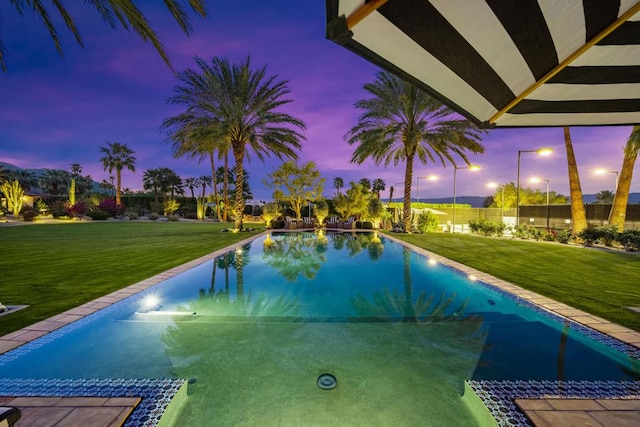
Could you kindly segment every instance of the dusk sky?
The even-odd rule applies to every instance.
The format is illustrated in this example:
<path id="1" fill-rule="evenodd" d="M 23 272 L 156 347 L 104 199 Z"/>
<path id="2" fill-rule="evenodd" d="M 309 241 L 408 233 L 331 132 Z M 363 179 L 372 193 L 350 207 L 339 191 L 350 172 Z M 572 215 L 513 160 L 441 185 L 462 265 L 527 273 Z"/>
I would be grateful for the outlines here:
<path id="1" fill-rule="evenodd" d="M 152 46 L 143 42 L 134 34 L 120 28 L 113 30 L 85 2 L 67 2 L 86 45 L 81 48 L 55 15 L 64 49 L 64 58 L 58 57 L 51 39 L 41 22 L 32 15 L 20 16 L 9 2 L 0 2 L 0 39 L 5 47 L 8 72 L 0 74 L 0 161 L 24 168 L 52 168 L 69 170 L 72 163 L 80 163 L 84 174 L 90 174 L 98 183 L 110 175 L 102 169 L 100 147 L 116 141 L 125 144 L 135 152 L 137 172 L 123 171 L 123 186 L 135 190 L 142 189 L 142 174 L 149 169 L 168 166 L 183 178 L 210 174 L 209 163 L 174 158 L 165 133 L 159 129 L 163 120 L 182 111 L 180 107 L 166 105 L 166 99 L 173 95 L 177 80 Z M 361 86 L 374 80 L 379 68 L 325 38 L 325 1 L 282 0 L 276 3 L 253 0 L 209 1 L 209 19 L 203 19 L 191 14 L 194 33 L 191 39 L 181 32 L 161 2 L 139 2 L 167 49 L 170 58 L 177 71 L 195 67 L 194 56 L 209 60 L 215 56 L 224 56 L 237 63 L 250 54 L 254 69 L 267 65 L 267 73 L 289 81 L 291 103 L 283 109 L 308 125 L 298 163 L 314 161 L 325 179 L 325 197 L 333 196 L 332 180 L 339 175 L 347 184 L 365 177 L 371 179 L 382 178 L 388 187 L 381 195 L 387 198 L 389 187 L 403 182 L 404 165 L 384 167 L 368 162 L 361 165 L 349 163 L 354 149 L 344 141 L 344 135 L 356 123 L 360 112 L 353 107 L 356 101 L 367 96 Z M 550 190 L 569 195 L 568 177 L 562 127 L 535 129 L 499 129 L 490 131 L 483 139 L 485 154 L 470 157 L 471 162 L 482 166 L 480 171 L 457 170 L 457 196 L 485 196 L 494 192 L 485 185 L 491 181 L 504 183 L 516 181 L 518 151 L 551 146 L 555 151 L 551 157 L 540 158 L 531 153 L 522 154 L 521 184 L 546 191 L 546 184 L 528 184 L 532 176 L 550 180 Z M 572 128 L 572 136 L 584 194 L 615 189 L 615 174 L 599 176 L 592 173 L 597 167 L 619 172 L 623 158 L 623 148 L 631 130 L 630 126 Z M 434 174 L 440 178 L 435 182 L 420 181 L 420 198 L 452 197 L 453 193 L 453 166 L 415 163 L 412 196 L 416 197 L 416 177 Z M 271 192 L 261 181 L 280 164 L 276 157 L 263 163 L 252 154 L 246 167 L 255 199 L 271 200 Z M 640 192 L 639 172 L 637 164 L 630 192 Z"/>

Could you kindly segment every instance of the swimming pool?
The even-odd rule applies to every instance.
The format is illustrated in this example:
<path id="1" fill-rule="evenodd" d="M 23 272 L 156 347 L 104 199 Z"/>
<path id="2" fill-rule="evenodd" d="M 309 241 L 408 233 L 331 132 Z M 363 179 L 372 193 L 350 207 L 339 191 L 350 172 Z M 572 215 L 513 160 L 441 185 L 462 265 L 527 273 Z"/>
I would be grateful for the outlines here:
<path id="1" fill-rule="evenodd" d="M 463 395 L 465 380 L 598 381 L 635 381 L 639 374 L 637 354 L 632 354 L 570 322 L 558 322 L 559 318 L 461 273 L 376 234 L 344 233 L 333 234 L 291 233 L 263 237 L 95 314 L 32 343 L 0 356 L 0 378 L 60 379 L 191 378 L 188 401 L 180 416 L 180 424 L 187 425 L 353 425 L 416 425 L 428 420 L 431 425 L 480 425 Z M 316 378 L 325 372 L 336 376 L 339 386 L 329 391 L 318 388 Z"/>

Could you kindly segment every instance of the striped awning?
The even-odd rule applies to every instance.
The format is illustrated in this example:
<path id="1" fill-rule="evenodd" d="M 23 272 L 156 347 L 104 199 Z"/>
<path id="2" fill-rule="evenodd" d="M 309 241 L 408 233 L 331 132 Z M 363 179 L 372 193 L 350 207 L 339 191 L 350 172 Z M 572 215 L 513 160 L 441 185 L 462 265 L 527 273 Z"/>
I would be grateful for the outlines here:
<path id="1" fill-rule="evenodd" d="M 466 117 L 485 127 L 518 127 L 640 124 L 640 0 L 327 0 L 327 37 L 372 62 L 421 87 Z"/>

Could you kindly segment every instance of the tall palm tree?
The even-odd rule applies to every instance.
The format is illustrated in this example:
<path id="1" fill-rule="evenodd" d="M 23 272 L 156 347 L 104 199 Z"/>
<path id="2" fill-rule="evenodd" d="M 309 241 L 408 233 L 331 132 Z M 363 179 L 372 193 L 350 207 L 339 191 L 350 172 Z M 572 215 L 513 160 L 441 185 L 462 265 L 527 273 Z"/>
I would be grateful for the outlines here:
<path id="1" fill-rule="evenodd" d="M 214 115 L 215 105 L 215 100 L 211 89 L 216 83 L 213 75 L 203 70 L 197 71 L 188 69 L 179 73 L 177 77 L 181 84 L 175 87 L 175 95 L 167 99 L 167 103 L 174 105 L 180 105 L 186 108 L 185 112 L 164 120 L 161 127 L 168 131 L 168 141 L 172 143 L 174 151 L 173 155 L 177 158 L 184 156 L 188 158 L 195 158 L 200 162 L 206 158 L 210 160 L 212 182 L 216 208 L 216 213 L 219 220 L 227 221 L 228 205 L 228 181 L 226 173 L 223 180 L 223 189 L 225 196 L 225 210 L 223 215 L 220 208 L 215 161 L 216 156 L 220 159 L 224 159 L 224 170 L 228 173 L 228 155 L 231 148 L 228 140 L 224 138 L 220 124 L 220 119 Z"/>
<path id="2" fill-rule="evenodd" d="M 564 138 L 567 155 L 568 170 L 570 187 L 571 209 L 573 227 L 573 231 L 577 234 L 587 227 L 586 213 L 583 201 L 582 193 L 577 165 L 571 139 L 569 127 L 564 127 Z"/>
<path id="3" fill-rule="evenodd" d="M 364 89 L 373 97 L 357 101 L 355 106 L 364 111 L 359 119 L 359 123 L 348 132 L 346 137 L 349 144 L 358 144 L 350 161 L 360 164 L 371 157 L 377 165 L 383 162 L 386 167 L 391 161 L 395 165 L 405 161 L 404 187 L 403 228 L 405 232 L 410 232 L 411 209 L 411 186 L 415 157 L 423 164 L 439 160 L 444 167 L 446 161 L 456 166 L 454 156 L 459 156 L 465 163 L 470 164 L 466 151 L 476 154 L 483 153 L 485 148 L 479 143 L 482 131 L 468 120 L 455 118 L 453 111 L 428 94 L 388 72 L 380 72 L 374 82 L 365 84 Z"/>
<path id="4" fill-rule="evenodd" d="M 617 226 L 619 230 L 623 230 L 625 221 L 630 187 L 633 175 L 634 166 L 640 149 L 640 125 L 634 126 L 625 146 L 623 163 L 621 169 L 615 196 L 609 218 L 609 224 Z"/>
<path id="5" fill-rule="evenodd" d="M 342 178 L 340 177 L 335 177 L 333 181 L 333 185 L 336 190 L 336 195 L 339 195 L 340 193 L 340 189 L 344 187 L 344 182 Z"/>
<path id="6" fill-rule="evenodd" d="M 151 42 L 167 65 L 172 68 L 165 49 L 161 42 L 144 15 L 138 8 L 134 0 L 93 0 L 86 3 L 95 8 L 105 23 L 114 28 L 119 24 L 125 29 L 133 29 L 144 42 Z M 19 14 L 24 15 L 28 12 L 39 17 L 42 21 L 50 35 L 60 56 L 62 56 L 63 52 L 56 27 L 50 16 L 50 12 L 42 0 L 12 0 L 11 2 Z M 185 10 L 187 5 L 195 12 L 203 17 L 207 16 L 205 5 L 205 0 L 165 0 L 164 3 L 183 32 L 189 36 L 193 32 Z M 51 3 L 68 29 L 72 33 L 79 45 L 83 47 L 83 42 L 78 30 L 74 19 L 66 8 L 62 1 L 56 0 L 46 3 Z M 0 65 L 5 73 L 7 70 L 4 59 L 5 53 L 0 39 Z"/>
<path id="7" fill-rule="evenodd" d="M 212 83 L 207 101 L 212 104 L 211 115 L 219 120 L 219 128 L 224 138 L 231 146 L 235 161 L 236 190 L 235 195 L 235 227 L 240 230 L 243 225 L 244 200 L 243 195 L 244 172 L 243 163 L 248 150 L 252 150 L 261 161 L 273 154 L 281 160 L 286 158 L 297 159 L 296 150 L 301 149 L 300 140 L 305 137 L 293 128 L 305 129 L 304 122 L 286 113 L 275 111 L 280 107 L 292 101 L 284 98 L 289 92 L 286 81 L 276 81 L 277 76 L 266 76 L 266 66 L 256 71 L 251 69 L 249 57 L 239 64 L 231 64 L 227 59 L 216 57 L 209 64 L 196 56 L 195 61 L 201 72 Z"/>
<path id="8" fill-rule="evenodd" d="M 125 168 L 135 173 L 135 163 L 136 159 L 133 155 L 135 152 L 127 147 L 127 145 L 116 142 L 111 143 L 107 142 L 108 147 L 100 147 L 100 151 L 106 155 L 100 159 L 106 172 L 107 170 L 111 174 L 114 169 L 116 172 L 116 205 L 121 207 L 122 170 Z"/>
<path id="9" fill-rule="evenodd" d="M 80 175 L 82 171 L 82 166 L 78 163 L 71 163 L 71 175 L 69 191 L 69 201 L 71 205 L 75 205 L 76 195 L 76 180 Z"/>
<path id="10" fill-rule="evenodd" d="M 384 180 L 380 178 L 378 178 L 373 181 L 372 188 L 372 190 L 376 195 L 377 198 L 380 199 L 380 192 L 385 190 L 386 186 L 386 184 Z"/>
<path id="11" fill-rule="evenodd" d="M 358 182 L 367 190 L 371 190 L 371 183 L 370 179 L 366 178 L 361 178 Z"/>
<path id="12" fill-rule="evenodd" d="M 206 195 L 206 187 L 212 185 L 212 178 L 209 176 L 203 175 L 198 178 L 199 185 L 202 186 L 202 198 L 204 199 Z"/>

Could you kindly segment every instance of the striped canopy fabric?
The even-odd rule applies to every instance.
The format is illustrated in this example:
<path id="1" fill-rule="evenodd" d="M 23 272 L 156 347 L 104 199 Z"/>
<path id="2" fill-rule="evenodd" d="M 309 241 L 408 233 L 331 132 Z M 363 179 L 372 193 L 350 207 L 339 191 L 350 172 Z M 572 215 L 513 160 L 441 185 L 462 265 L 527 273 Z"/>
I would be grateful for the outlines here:
<path id="1" fill-rule="evenodd" d="M 419 86 L 482 127 L 523 127 L 640 124 L 640 0 L 327 0 L 327 37 L 372 62 Z"/>

